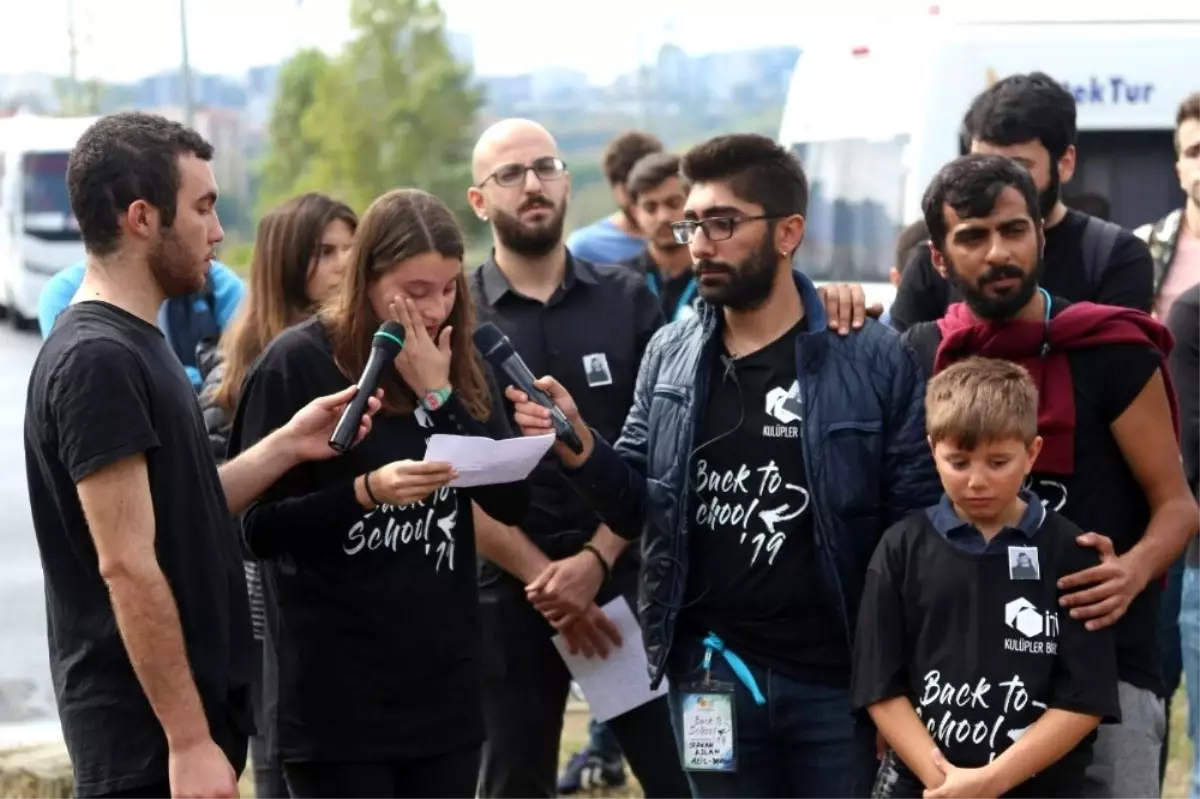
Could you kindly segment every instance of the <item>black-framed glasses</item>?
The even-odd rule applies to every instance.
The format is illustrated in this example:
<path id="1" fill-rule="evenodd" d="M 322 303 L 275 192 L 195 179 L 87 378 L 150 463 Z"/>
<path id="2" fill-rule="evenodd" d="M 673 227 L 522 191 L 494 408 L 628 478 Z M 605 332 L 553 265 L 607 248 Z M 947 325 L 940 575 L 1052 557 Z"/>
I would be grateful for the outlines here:
<path id="1" fill-rule="evenodd" d="M 539 181 L 545 182 L 554 181 L 560 179 L 566 171 L 566 164 L 560 158 L 549 156 L 536 159 L 529 165 L 514 163 L 506 164 L 499 167 L 478 184 L 477 188 L 481 188 L 490 180 L 495 180 L 496 184 L 502 187 L 513 187 L 523 183 L 528 172 L 532 171 Z"/>
<path id="2" fill-rule="evenodd" d="M 671 223 L 671 228 L 675 241 L 679 244 L 690 244 L 694 239 L 697 231 L 702 229 L 710 241 L 721 241 L 731 238 L 739 224 L 752 221 L 771 220 L 783 218 L 777 215 L 759 215 L 755 216 L 713 217 L 695 220 L 685 220 Z"/>

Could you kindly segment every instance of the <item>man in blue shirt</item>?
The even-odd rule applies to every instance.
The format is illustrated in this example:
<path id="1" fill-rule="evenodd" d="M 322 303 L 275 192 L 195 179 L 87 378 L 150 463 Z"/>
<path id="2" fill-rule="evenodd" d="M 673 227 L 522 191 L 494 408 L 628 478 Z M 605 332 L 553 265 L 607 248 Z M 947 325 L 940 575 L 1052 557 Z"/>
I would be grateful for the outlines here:
<path id="1" fill-rule="evenodd" d="M 612 140 L 607 147 L 603 159 L 603 169 L 619 209 L 607 217 L 573 232 L 567 239 L 567 248 L 574 255 L 599 265 L 622 263 L 640 254 L 645 244 L 632 212 L 630 199 L 625 184 L 634 165 L 646 155 L 664 150 L 662 142 L 651 134 L 639 131 L 629 131 Z"/>
<path id="2" fill-rule="evenodd" d="M 195 294 L 169 299 L 160 307 L 158 324 L 182 363 L 195 388 L 199 390 L 203 383 L 196 356 L 196 349 L 201 342 L 218 338 L 231 321 L 245 292 L 244 282 L 230 268 L 212 260 L 205 289 Z M 47 283 L 38 300 L 38 321 L 42 338 L 47 337 L 58 316 L 70 303 L 82 282 L 85 274 L 85 262 L 79 262 L 57 273 Z"/>

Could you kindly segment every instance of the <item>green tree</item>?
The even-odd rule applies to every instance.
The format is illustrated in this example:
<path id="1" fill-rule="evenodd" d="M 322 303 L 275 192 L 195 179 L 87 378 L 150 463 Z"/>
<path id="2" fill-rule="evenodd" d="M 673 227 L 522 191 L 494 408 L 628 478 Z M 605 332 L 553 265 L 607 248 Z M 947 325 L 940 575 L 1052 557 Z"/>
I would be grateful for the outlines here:
<path id="1" fill-rule="evenodd" d="M 260 185 L 258 195 L 258 208 L 260 215 L 287 198 L 306 189 L 306 184 L 311 184 L 312 163 L 319 155 L 319 144 L 305 134 L 305 119 L 320 112 L 316 107 L 318 86 L 333 70 L 329 58 L 319 50 L 310 49 L 297 52 L 282 66 L 278 79 L 276 94 L 268 126 L 268 147 L 259 169 Z"/>
<path id="2" fill-rule="evenodd" d="M 350 13 L 355 36 L 343 54 L 315 79 L 313 97 L 302 116 L 299 140 L 313 148 L 305 169 L 291 168 L 292 190 L 317 187 L 346 201 L 361 212 L 380 194 L 403 185 L 430 191 L 455 208 L 464 223 L 474 218 L 467 214 L 465 194 L 470 181 L 470 154 L 483 95 L 473 83 L 469 67 L 456 61 L 446 40 L 442 10 L 433 0 L 351 0 Z M 281 95 L 288 90 L 281 82 L 279 105 L 291 103 Z M 272 129 L 271 149 L 278 143 Z"/>

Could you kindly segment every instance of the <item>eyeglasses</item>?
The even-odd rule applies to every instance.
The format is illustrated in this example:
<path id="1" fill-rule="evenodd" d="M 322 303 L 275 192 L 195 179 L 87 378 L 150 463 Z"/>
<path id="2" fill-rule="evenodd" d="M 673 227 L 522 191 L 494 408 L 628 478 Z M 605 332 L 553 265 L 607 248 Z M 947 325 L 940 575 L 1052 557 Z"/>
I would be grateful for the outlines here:
<path id="1" fill-rule="evenodd" d="M 690 244 L 694 239 L 697 231 L 702 229 L 709 241 L 721 241 L 731 238 L 739 224 L 752 221 L 771 220 L 783 218 L 777 215 L 759 215 L 757 216 L 720 217 L 712 217 L 696 220 L 685 220 L 671 223 L 671 228 L 675 241 L 679 244 Z"/>
<path id="2" fill-rule="evenodd" d="M 502 187 L 513 187 L 523 183 L 528 172 L 532 170 L 538 180 L 544 182 L 554 181 L 560 179 L 566 171 L 566 165 L 560 158 L 547 156 L 535 160 L 529 165 L 513 163 L 503 165 L 495 170 L 476 186 L 481 189 L 489 180 L 495 180 L 496 184 Z"/>

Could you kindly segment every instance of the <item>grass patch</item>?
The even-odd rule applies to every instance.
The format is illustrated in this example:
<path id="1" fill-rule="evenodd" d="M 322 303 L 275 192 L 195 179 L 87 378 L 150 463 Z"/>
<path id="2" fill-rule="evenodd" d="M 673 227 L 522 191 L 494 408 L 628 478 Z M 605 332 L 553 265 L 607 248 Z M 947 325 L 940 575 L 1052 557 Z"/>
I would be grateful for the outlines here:
<path id="1" fill-rule="evenodd" d="M 1170 722 L 1169 747 L 1169 756 L 1163 786 L 1162 795 L 1164 799 L 1187 799 L 1189 789 L 1193 744 L 1187 735 L 1187 703 L 1185 690 L 1181 687 L 1174 697 Z"/>

